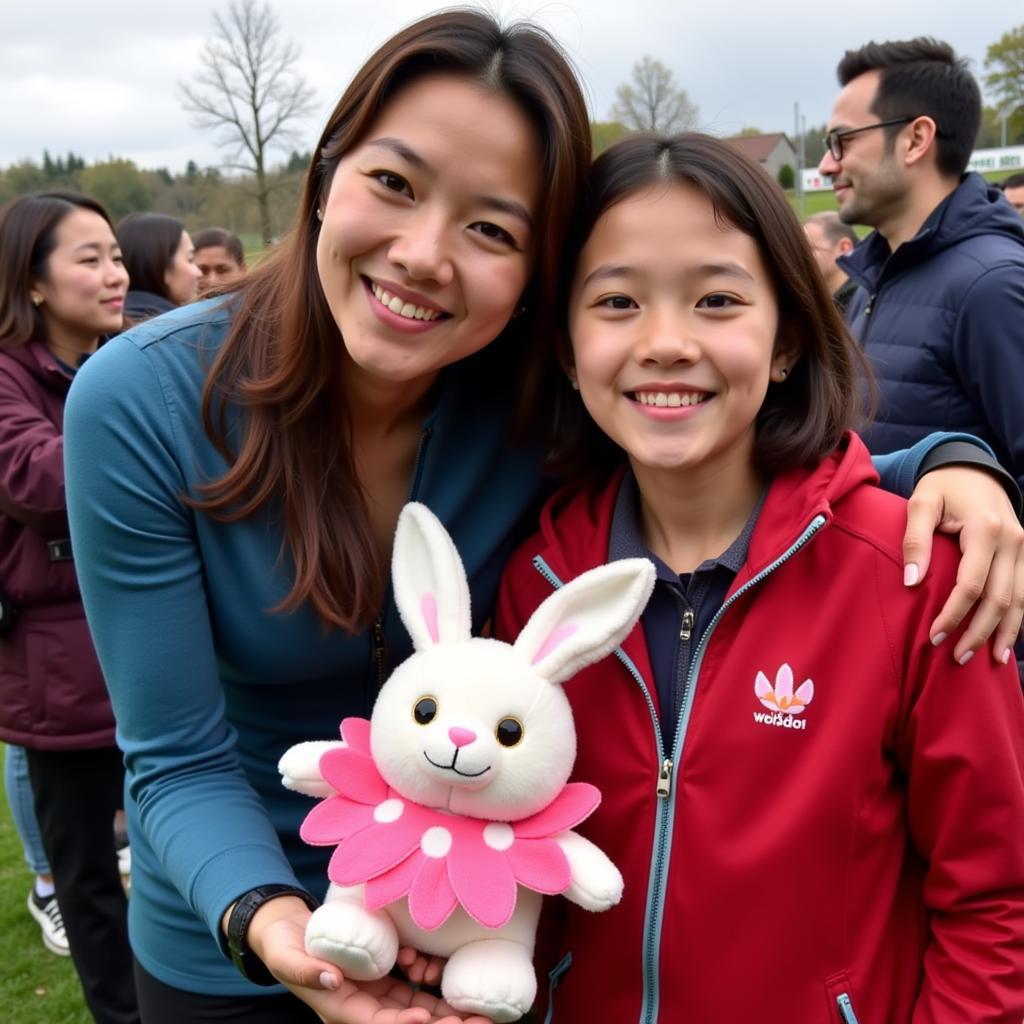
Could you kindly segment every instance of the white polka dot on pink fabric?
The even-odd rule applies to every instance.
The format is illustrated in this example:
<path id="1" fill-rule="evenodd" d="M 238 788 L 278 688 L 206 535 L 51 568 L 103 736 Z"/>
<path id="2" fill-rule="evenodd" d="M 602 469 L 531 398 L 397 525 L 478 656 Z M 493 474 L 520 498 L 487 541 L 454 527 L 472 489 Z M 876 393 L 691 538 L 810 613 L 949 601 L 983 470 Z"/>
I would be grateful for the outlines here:
<path id="1" fill-rule="evenodd" d="M 501 822 L 492 822 L 483 829 L 483 837 L 486 845 L 497 851 L 504 851 L 510 848 L 513 844 L 515 837 L 513 829 L 509 824 Z"/>
<path id="2" fill-rule="evenodd" d="M 452 846 L 452 835 L 445 827 L 435 826 L 428 829 L 421 838 L 421 849 L 426 856 L 437 859 L 445 858 Z"/>
<path id="3" fill-rule="evenodd" d="M 392 823 L 398 820 L 401 816 L 404 810 L 404 804 L 402 800 L 395 798 L 390 798 L 379 804 L 374 808 L 373 815 L 375 822 L 383 824 Z"/>

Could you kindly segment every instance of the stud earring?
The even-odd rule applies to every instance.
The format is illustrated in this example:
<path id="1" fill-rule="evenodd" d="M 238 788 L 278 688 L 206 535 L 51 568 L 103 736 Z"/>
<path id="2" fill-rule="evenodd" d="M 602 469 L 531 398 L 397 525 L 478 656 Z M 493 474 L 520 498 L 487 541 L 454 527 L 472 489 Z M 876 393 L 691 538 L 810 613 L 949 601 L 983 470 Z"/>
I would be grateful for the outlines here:
<path id="1" fill-rule="evenodd" d="M 579 391 L 579 384 L 577 379 L 575 375 L 569 375 L 568 379 L 571 387 L 575 391 Z"/>
<path id="2" fill-rule="evenodd" d="M 521 317 L 526 313 L 527 307 L 525 303 L 520 303 L 515 309 L 512 316 L 513 319 L 517 319 Z"/>
<path id="3" fill-rule="evenodd" d="M 783 366 L 780 371 L 780 376 L 783 381 L 788 377 L 789 370 Z"/>
<path id="4" fill-rule="evenodd" d="M 35 307 L 40 306 L 43 300 L 41 296 L 34 296 L 30 299 Z"/>

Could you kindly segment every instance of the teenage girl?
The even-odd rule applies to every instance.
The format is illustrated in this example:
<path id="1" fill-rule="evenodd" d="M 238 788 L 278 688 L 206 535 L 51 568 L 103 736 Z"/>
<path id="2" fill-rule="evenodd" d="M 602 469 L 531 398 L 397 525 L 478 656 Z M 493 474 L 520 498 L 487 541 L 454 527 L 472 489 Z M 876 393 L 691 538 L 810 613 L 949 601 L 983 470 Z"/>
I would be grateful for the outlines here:
<path id="1" fill-rule="evenodd" d="M 513 557 L 499 596 L 498 632 L 512 637 L 551 589 L 608 560 L 645 555 L 658 567 L 658 585 L 640 624 L 618 652 L 566 684 L 580 735 L 576 777 L 599 785 L 604 803 L 583 829 L 621 868 L 627 885 L 621 906 L 599 916 L 569 908 L 558 932 L 550 1019 L 557 1021 L 882 1022 L 1021 1022 L 1024 999 L 1024 698 L 1010 658 L 975 657 L 963 667 L 930 641 L 932 624 L 956 571 L 956 546 L 938 539 L 929 578 L 907 588 L 900 547 L 905 502 L 879 489 L 866 449 L 851 429 L 858 411 L 858 355 L 831 303 L 797 220 L 776 185 L 724 143 L 702 135 L 632 137 L 602 155 L 593 168 L 573 250 L 576 262 L 568 294 L 568 375 L 582 402 L 562 454 L 586 486 L 548 502 L 539 533 Z"/>

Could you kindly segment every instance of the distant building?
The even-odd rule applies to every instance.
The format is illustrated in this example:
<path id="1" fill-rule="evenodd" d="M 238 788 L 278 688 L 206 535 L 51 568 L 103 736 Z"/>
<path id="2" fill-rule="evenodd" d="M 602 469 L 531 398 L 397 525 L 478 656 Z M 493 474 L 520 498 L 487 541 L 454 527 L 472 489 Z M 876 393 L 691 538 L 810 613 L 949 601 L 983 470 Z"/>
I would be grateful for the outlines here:
<path id="1" fill-rule="evenodd" d="M 763 167 L 773 179 L 777 179 L 780 168 L 788 163 L 797 172 L 797 152 L 785 133 L 771 133 L 760 135 L 745 135 L 726 138 L 726 142 Z"/>

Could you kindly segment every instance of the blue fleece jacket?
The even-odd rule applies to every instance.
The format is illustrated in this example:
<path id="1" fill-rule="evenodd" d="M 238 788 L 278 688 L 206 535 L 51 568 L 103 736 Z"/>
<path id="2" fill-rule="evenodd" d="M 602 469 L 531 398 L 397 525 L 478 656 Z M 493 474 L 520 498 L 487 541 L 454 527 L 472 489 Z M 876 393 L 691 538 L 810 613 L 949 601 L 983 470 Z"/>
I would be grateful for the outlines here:
<path id="1" fill-rule="evenodd" d="M 854 335 L 861 343 L 878 379 L 880 398 L 876 421 L 863 437 L 872 453 L 889 452 L 912 445 L 933 430 L 965 431 L 988 441 L 1000 463 L 1024 483 L 1024 223 L 999 192 L 974 173 L 966 175 L 957 189 L 933 212 L 917 235 L 891 253 L 887 241 L 876 232 L 838 263 L 862 288 L 852 300 L 847 317 Z"/>
<path id="2" fill-rule="evenodd" d="M 328 849 L 307 847 L 298 838 L 298 826 L 313 802 L 281 787 L 275 765 L 284 750 L 299 740 L 337 736 L 338 722 L 347 715 L 368 716 L 379 684 L 371 631 L 352 637 L 324 629 L 308 606 L 290 615 L 268 614 L 290 589 L 291 562 L 279 559 L 282 535 L 276 508 L 234 523 L 219 523 L 188 508 L 181 498 L 227 468 L 203 431 L 199 410 L 204 376 L 229 324 L 229 313 L 216 300 L 168 313 L 106 344 L 79 373 L 68 399 L 65 423 L 68 503 L 78 572 L 91 628 L 114 705 L 127 767 L 127 809 L 134 861 L 129 931 L 141 966 L 165 984 L 192 991 L 224 995 L 265 992 L 244 981 L 218 947 L 222 913 L 239 895 L 260 884 L 297 882 L 319 897 L 325 892 Z M 501 568 L 521 523 L 543 492 L 536 451 L 507 443 L 513 396 L 482 387 L 475 356 L 442 373 L 434 409 L 424 426 L 411 496 L 430 506 L 453 536 L 469 575 L 476 629 L 490 612 Z M 382 615 L 388 666 L 396 665 L 411 649 L 391 601 Z M 931 442 L 886 461 L 887 481 L 909 482 Z"/>

